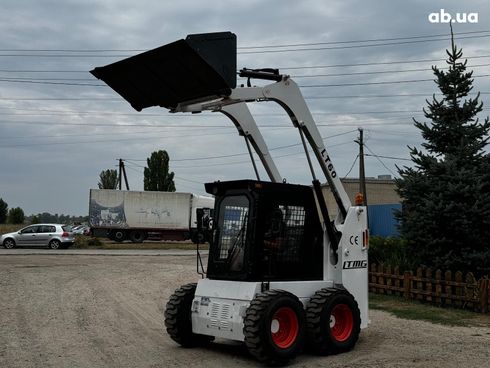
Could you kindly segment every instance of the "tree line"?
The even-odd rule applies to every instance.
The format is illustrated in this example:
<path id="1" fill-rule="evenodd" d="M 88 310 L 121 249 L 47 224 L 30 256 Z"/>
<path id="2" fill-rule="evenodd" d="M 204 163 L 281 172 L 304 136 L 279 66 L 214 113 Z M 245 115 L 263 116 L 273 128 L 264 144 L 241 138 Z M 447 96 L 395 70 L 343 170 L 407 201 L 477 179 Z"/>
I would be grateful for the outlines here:
<path id="1" fill-rule="evenodd" d="M 19 224 L 28 223 L 32 224 L 41 223 L 54 223 L 69 224 L 88 223 L 88 216 L 76 216 L 60 214 L 53 214 L 46 212 L 26 216 L 22 208 L 18 207 L 8 209 L 8 204 L 0 197 L 0 224 Z"/>

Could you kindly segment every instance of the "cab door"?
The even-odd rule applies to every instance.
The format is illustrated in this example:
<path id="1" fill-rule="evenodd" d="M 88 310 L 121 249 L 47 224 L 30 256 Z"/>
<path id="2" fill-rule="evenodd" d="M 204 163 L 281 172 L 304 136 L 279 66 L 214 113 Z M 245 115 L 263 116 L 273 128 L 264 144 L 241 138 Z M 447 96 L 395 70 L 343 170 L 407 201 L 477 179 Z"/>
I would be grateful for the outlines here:
<path id="1" fill-rule="evenodd" d="M 36 239 L 36 246 L 46 246 L 50 243 L 49 242 L 55 233 L 56 231 L 56 227 L 51 225 L 41 225 L 43 226 L 39 226 L 35 239 Z"/>
<path id="2" fill-rule="evenodd" d="M 18 235 L 16 240 L 16 244 L 19 246 L 35 246 L 37 242 L 37 237 L 39 225 L 34 225 L 25 228 L 20 231 Z"/>

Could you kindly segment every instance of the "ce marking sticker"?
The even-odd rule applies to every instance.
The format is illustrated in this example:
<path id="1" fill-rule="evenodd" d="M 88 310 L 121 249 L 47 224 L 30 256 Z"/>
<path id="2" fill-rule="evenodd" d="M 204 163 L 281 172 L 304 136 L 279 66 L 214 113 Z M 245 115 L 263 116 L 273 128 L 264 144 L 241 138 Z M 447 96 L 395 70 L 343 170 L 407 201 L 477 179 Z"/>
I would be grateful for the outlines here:
<path id="1" fill-rule="evenodd" d="M 350 236 L 349 240 L 351 245 L 359 245 L 359 235 L 355 236 L 356 235 L 351 235 L 353 236 Z"/>

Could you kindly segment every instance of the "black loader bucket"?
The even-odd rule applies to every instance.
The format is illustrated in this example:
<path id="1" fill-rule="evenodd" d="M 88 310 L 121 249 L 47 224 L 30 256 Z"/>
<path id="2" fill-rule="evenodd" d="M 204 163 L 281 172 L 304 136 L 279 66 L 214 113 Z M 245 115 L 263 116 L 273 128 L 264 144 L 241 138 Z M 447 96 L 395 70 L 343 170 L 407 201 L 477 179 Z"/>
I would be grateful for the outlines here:
<path id="1" fill-rule="evenodd" d="M 94 76 L 102 80 L 130 103 L 132 107 L 138 111 L 151 106 L 159 106 L 172 109 L 182 102 L 203 100 L 231 95 L 231 90 L 236 87 L 236 35 L 230 32 L 188 35 L 185 40 L 180 40 L 102 67 L 97 67 L 91 71 Z"/>

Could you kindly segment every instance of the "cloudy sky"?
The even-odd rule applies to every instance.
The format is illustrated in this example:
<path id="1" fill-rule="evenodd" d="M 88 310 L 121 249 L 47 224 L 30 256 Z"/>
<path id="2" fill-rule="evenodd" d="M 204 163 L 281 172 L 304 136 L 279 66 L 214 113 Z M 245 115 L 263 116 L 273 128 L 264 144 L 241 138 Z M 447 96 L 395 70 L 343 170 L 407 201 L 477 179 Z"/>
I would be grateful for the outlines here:
<path id="1" fill-rule="evenodd" d="M 114 91 L 92 76 L 89 70 L 197 33 L 233 31 L 238 39 L 237 68 L 272 67 L 292 76 L 301 87 L 340 176 L 357 177 L 357 128 L 364 127 L 366 141 L 366 175 L 396 174 L 396 165 L 410 165 L 407 145 L 418 146 L 421 142 L 420 134 L 413 126 L 411 117 L 420 118 L 426 99 L 438 92 L 433 81 L 431 65 L 444 66 L 445 50 L 449 45 L 449 24 L 429 22 L 429 14 L 444 11 L 463 20 L 466 12 L 466 23 L 454 23 L 454 30 L 475 77 L 475 91 L 481 91 L 485 117 L 490 107 L 490 4 L 486 1 L 402 1 L 386 0 L 220 1 L 32 0 L 3 0 L 0 7 L 0 196 L 12 207 L 22 207 L 26 214 L 44 212 L 87 215 L 89 189 L 97 187 L 99 172 L 116 167 L 118 158 L 125 158 L 131 190 L 142 190 L 144 161 L 154 150 L 165 149 L 169 153 L 178 191 L 204 193 L 203 182 L 255 177 L 245 144 L 228 119 L 219 114 L 207 113 L 198 115 L 172 114 L 161 108 L 150 108 L 138 113 Z M 311 180 L 301 148 L 298 134 L 283 111 L 272 103 L 260 103 L 251 107 L 282 176 L 290 182 L 308 184 Z"/>

